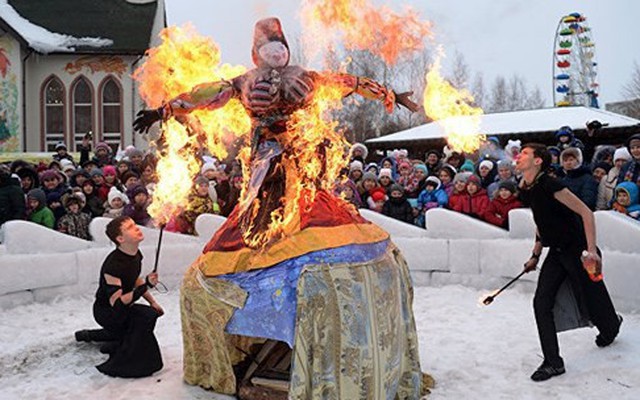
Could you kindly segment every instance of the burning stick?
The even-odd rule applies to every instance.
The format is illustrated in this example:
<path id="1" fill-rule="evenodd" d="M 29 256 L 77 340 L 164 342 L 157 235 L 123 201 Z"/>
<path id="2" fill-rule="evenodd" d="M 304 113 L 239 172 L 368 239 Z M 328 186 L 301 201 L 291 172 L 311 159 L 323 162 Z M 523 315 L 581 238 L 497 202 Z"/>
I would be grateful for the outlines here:
<path id="1" fill-rule="evenodd" d="M 524 270 L 522 272 L 506 284 L 496 292 L 493 294 L 486 297 L 482 302 L 483 304 L 487 306 L 493 302 L 493 301 L 499 294 L 510 286 L 520 278 L 528 271 Z"/>

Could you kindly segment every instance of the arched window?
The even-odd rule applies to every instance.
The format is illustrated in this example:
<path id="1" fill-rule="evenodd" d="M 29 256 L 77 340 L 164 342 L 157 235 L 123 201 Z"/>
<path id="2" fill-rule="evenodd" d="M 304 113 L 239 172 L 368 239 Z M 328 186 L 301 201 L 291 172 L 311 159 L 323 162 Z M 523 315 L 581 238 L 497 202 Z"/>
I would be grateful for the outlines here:
<path id="1" fill-rule="evenodd" d="M 82 77 L 75 82 L 72 88 L 72 97 L 71 101 L 73 114 L 71 119 L 72 123 L 72 131 L 73 143 L 72 145 L 77 152 L 81 143 L 86 134 L 94 131 L 93 124 L 93 102 L 92 89 L 87 79 Z"/>
<path id="2" fill-rule="evenodd" d="M 56 143 L 65 141 L 64 122 L 65 91 L 63 83 L 56 77 L 51 77 L 46 83 L 44 87 L 44 151 L 54 151 Z"/>
<path id="3" fill-rule="evenodd" d="M 101 118 L 102 116 L 101 124 L 102 130 L 101 135 L 101 139 L 111 146 L 115 151 L 121 143 L 122 137 L 122 90 L 119 84 L 111 76 L 101 85 Z"/>

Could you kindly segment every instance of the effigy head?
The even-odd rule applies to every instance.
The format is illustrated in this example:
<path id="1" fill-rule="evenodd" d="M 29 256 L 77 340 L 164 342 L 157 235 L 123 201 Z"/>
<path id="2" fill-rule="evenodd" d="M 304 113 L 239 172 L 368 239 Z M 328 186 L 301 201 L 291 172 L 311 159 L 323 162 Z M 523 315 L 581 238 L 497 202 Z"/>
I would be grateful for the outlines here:
<path id="1" fill-rule="evenodd" d="M 284 35 L 279 19 L 274 17 L 259 20 L 255 26 L 252 53 L 252 58 L 255 65 L 259 67 L 264 67 L 266 66 L 274 68 L 288 66 L 290 56 L 288 44 Z"/>

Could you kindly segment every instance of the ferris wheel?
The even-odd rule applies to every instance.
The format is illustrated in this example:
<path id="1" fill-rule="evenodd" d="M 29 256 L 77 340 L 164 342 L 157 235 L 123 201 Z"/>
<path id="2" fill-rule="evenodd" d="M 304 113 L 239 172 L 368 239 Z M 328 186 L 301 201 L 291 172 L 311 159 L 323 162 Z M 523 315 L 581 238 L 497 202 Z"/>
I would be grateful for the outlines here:
<path id="1" fill-rule="evenodd" d="M 586 17 L 579 13 L 572 13 L 561 18 L 557 27 L 554 44 L 553 83 L 553 95 L 554 103 L 556 107 L 579 105 L 598 108 L 598 101 L 597 64 L 595 56 L 595 45 L 592 37 L 592 33 L 586 22 Z"/>

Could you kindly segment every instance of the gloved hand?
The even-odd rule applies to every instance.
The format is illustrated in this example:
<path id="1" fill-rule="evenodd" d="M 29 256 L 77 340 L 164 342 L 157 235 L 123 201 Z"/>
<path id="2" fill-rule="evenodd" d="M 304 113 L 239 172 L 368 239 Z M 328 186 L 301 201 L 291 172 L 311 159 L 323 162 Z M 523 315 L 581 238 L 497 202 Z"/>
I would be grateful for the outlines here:
<path id="1" fill-rule="evenodd" d="M 147 133 L 151 126 L 156 122 L 162 119 L 163 115 L 161 107 L 156 109 L 146 110 L 142 110 L 137 113 L 136 118 L 133 123 L 133 128 L 135 132 L 142 133 Z"/>
<path id="2" fill-rule="evenodd" d="M 414 112 L 418 111 L 419 110 L 419 106 L 409 98 L 414 93 L 412 92 L 405 92 L 401 93 L 395 93 L 395 100 L 396 104 L 401 105 L 408 109 L 409 111 Z"/>

